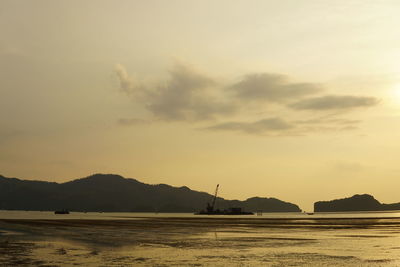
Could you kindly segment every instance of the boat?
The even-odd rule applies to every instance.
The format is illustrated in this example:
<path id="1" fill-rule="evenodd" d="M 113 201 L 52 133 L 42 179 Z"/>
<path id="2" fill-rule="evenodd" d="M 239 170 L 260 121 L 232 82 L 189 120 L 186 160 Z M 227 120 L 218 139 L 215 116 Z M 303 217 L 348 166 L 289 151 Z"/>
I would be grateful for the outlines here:
<path id="1" fill-rule="evenodd" d="M 214 208 L 216 202 L 219 185 L 218 183 L 212 200 L 211 203 L 207 203 L 207 206 L 205 210 L 202 210 L 196 213 L 193 214 L 198 215 L 254 215 L 254 213 L 252 212 L 243 211 L 242 208 L 238 207 L 234 207 L 227 209 L 222 210 Z"/>
<path id="2" fill-rule="evenodd" d="M 58 210 L 53 213 L 55 214 L 69 214 L 69 211 L 66 209 L 61 209 L 63 210 Z"/>
<path id="3" fill-rule="evenodd" d="M 222 210 L 218 209 L 214 210 L 202 210 L 194 214 L 197 215 L 254 215 L 254 213 L 252 212 L 243 211 L 240 207 L 233 207 L 235 208 L 231 208 Z"/>

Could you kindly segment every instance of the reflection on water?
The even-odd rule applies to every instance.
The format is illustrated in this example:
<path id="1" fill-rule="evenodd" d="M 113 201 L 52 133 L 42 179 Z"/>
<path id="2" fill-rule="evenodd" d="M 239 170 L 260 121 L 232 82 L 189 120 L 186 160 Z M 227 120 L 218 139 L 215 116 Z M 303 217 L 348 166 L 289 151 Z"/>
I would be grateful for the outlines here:
<path id="1" fill-rule="evenodd" d="M 93 266 L 239 266 L 400 266 L 400 217 L 398 213 L 347 213 L 307 215 L 301 214 L 263 214 L 263 216 L 195 216 L 191 214 L 157 214 L 109 213 L 72 213 L 68 215 L 56 215 L 46 212 L 12 212 L 0 211 L 0 265 L 68 266 L 72 265 Z"/>

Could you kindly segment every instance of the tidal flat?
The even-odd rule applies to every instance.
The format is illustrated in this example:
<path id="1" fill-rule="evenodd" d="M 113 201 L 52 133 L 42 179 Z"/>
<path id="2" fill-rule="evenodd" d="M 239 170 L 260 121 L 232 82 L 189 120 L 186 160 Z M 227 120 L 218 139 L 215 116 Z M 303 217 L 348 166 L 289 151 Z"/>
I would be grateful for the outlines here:
<path id="1" fill-rule="evenodd" d="M 213 216 L 198 217 L 194 216 L 154 216 L 144 217 L 133 215 L 99 219 L 87 216 L 82 218 L 57 216 L 51 219 L 47 217 L 31 219 L 13 218 L 0 219 L 0 266 L 187 266 L 400 266 L 400 217 L 370 217 L 355 218 L 351 217 L 330 218 L 308 216 L 300 216 L 292 218 L 275 217 L 271 218 L 257 217 L 234 218 Z"/>

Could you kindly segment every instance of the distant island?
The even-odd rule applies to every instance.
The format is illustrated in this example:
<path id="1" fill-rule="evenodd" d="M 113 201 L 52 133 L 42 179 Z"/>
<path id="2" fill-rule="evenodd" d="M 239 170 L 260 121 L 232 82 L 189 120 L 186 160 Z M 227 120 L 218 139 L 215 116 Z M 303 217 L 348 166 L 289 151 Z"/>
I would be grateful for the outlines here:
<path id="1" fill-rule="evenodd" d="M 91 176 L 63 183 L 48 182 L 42 181 L 23 180 L 15 178 L 7 178 L 0 175 L 0 209 L 11 210 L 53 211 L 61 209 L 67 209 L 71 211 L 135 212 L 195 212 L 205 208 L 206 204 L 213 198 L 211 194 L 192 190 L 185 186 L 181 187 L 175 187 L 164 184 L 151 185 L 140 182 L 138 180 L 125 178 L 119 175 L 107 174 L 96 174 Z M 301 212 L 297 205 L 274 198 L 253 197 L 243 201 L 235 200 L 228 200 L 218 197 L 216 203 L 216 208 L 225 209 L 233 207 L 238 207 L 248 211 L 279 212 Z"/>
<path id="2" fill-rule="evenodd" d="M 400 203 L 386 204 L 382 204 L 372 196 L 367 194 L 358 195 L 358 194 L 348 198 L 339 199 L 328 201 L 319 201 L 314 203 L 314 212 L 330 212 L 363 211 L 381 211 L 396 210 L 400 210 Z"/>

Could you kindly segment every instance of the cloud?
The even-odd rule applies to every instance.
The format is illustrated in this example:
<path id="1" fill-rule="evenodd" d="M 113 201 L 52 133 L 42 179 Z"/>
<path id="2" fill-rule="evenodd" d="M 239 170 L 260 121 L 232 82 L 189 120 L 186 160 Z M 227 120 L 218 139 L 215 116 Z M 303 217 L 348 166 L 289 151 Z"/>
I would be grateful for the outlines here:
<path id="1" fill-rule="evenodd" d="M 355 162 L 339 161 L 335 161 L 337 162 L 333 162 L 332 167 L 335 171 L 346 172 L 359 172 L 366 168 L 362 164 Z"/>
<path id="2" fill-rule="evenodd" d="M 117 76 L 120 82 L 120 89 L 130 94 L 135 93 L 134 98 L 142 102 L 147 110 L 160 119 L 172 121 L 176 120 L 191 121 L 214 119 L 216 116 L 230 114 L 234 113 L 237 107 L 233 102 L 225 102 L 219 99 L 218 92 L 211 89 L 217 83 L 213 79 L 198 72 L 188 66 L 180 64 L 176 64 L 173 69 L 169 72 L 170 76 L 169 80 L 162 85 L 157 86 L 153 88 L 144 87 L 133 81 L 127 74 L 126 70 L 121 65 L 117 65 L 116 70 Z"/>
<path id="3" fill-rule="evenodd" d="M 175 64 L 168 73 L 168 78 L 164 81 L 160 81 L 154 85 L 135 79 L 129 75 L 124 66 L 119 64 L 114 68 L 118 79 L 120 90 L 132 99 L 134 103 L 144 109 L 147 113 L 144 118 L 120 119 L 117 123 L 124 126 L 143 124 L 156 121 L 180 121 L 193 124 L 200 123 L 204 124 L 213 121 L 214 124 L 199 128 L 217 131 L 230 131 L 261 135 L 301 135 L 318 132 L 335 132 L 359 129 L 360 120 L 344 119 L 340 117 L 344 110 L 349 111 L 356 108 L 370 107 L 376 105 L 379 101 L 375 97 L 344 95 L 321 95 L 323 88 L 320 84 L 310 82 L 298 83 L 291 82 L 287 76 L 273 73 L 261 73 L 245 75 L 240 81 L 232 85 L 228 85 L 198 71 L 190 66 L 182 64 Z M 259 120 L 246 121 L 242 118 L 253 118 L 267 111 L 275 116 Z M 312 110 L 312 113 L 299 113 L 298 110 Z M 266 103 L 274 103 L 274 104 L 266 107 Z M 326 114 L 322 117 L 318 117 L 318 114 Z"/>
<path id="4" fill-rule="evenodd" d="M 224 131 L 237 131 L 244 132 L 250 134 L 258 134 L 269 133 L 271 132 L 276 133 L 289 130 L 295 126 L 279 118 L 269 118 L 252 122 L 228 122 L 217 124 L 213 126 L 205 128 L 209 130 Z"/>
<path id="5" fill-rule="evenodd" d="M 120 64 L 116 64 L 115 67 L 115 72 L 119 81 L 120 85 L 120 89 L 126 93 L 131 93 L 134 88 L 134 83 L 132 79 L 129 76 L 124 66 Z"/>
<path id="6" fill-rule="evenodd" d="M 159 87 L 148 96 L 148 109 L 155 115 L 160 118 L 168 120 L 200 120 L 209 119 L 221 114 L 229 114 L 235 110 L 235 105 L 228 103 L 224 103 L 218 100 L 209 89 L 209 87 L 216 84 L 214 80 L 197 72 L 185 65 L 176 65 L 170 73 L 170 80 L 163 86 Z"/>
<path id="7" fill-rule="evenodd" d="M 350 125 L 357 124 L 361 122 L 360 120 L 355 120 L 336 118 L 322 117 L 320 118 L 316 118 L 304 120 L 299 120 L 295 121 L 295 123 L 300 124 L 312 125 L 313 124 L 327 124 L 325 123 L 333 124 L 346 125 Z"/>
<path id="8" fill-rule="evenodd" d="M 358 129 L 359 120 L 351 120 L 335 118 L 321 118 L 302 120 L 287 121 L 281 118 L 275 117 L 256 121 L 254 122 L 229 122 L 221 123 L 205 128 L 206 130 L 221 131 L 233 131 L 256 135 L 266 135 L 264 134 L 273 135 L 302 135 L 319 132 L 333 132 L 346 131 Z"/>
<path id="9" fill-rule="evenodd" d="M 253 74 L 247 75 L 240 81 L 230 87 L 236 97 L 243 101 L 257 101 L 280 102 L 284 102 L 320 92 L 321 88 L 318 84 L 310 83 L 291 83 L 286 75 L 267 73 L 260 73 L 258 74 Z"/>
<path id="10" fill-rule="evenodd" d="M 346 96 L 330 95 L 325 96 L 317 97 L 312 98 L 304 99 L 294 103 L 290 104 L 289 107 L 300 110 L 340 110 L 357 108 L 364 107 L 370 107 L 375 105 L 379 102 L 376 98 L 372 97 L 356 96 Z"/>
<path id="11" fill-rule="evenodd" d="M 308 132 L 331 132 L 344 131 L 355 130 L 359 128 L 358 126 L 361 122 L 361 120 L 355 120 L 332 117 L 333 115 L 328 116 L 324 117 L 302 120 L 298 120 L 291 122 L 301 128 L 303 132 L 307 133 Z"/>

